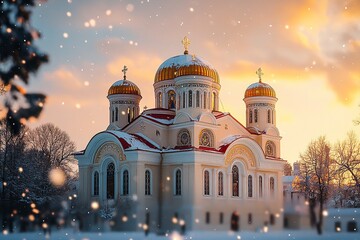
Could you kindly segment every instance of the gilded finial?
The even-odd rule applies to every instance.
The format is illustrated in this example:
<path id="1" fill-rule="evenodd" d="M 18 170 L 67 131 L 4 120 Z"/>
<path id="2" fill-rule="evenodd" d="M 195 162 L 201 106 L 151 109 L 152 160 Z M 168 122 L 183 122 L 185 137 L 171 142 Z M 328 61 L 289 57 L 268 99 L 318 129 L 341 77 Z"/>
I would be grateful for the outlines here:
<path id="1" fill-rule="evenodd" d="M 182 41 L 181 41 L 183 45 L 185 50 L 184 53 L 184 54 L 188 54 L 188 47 L 190 44 L 191 43 L 188 37 L 186 35 Z"/>
<path id="2" fill-rule="evenodd" d="M 262 75 L 264 75 L 264 74 L 261 68 L 258 68 L 257 72 L 256 70 L 256 74 L 257 74 L 259 78 L 259 81 L 261 84 L 262 80 Z"/>
<path id="3" fill-rule="evenodd" d="M 124 68 L 123 66 L 122 72 L 124 73 L 123 79 L 126 80 L 126 73 L 128 69 L 124 64 Z"/>

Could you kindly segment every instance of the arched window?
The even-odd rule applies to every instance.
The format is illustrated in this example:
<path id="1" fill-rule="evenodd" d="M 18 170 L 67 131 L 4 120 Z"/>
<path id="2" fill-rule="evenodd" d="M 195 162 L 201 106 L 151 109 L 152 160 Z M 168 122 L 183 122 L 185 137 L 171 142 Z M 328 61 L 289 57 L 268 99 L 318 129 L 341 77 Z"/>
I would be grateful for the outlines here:
<path id="1" fill-rule="evenodd" d="M 259 197 L 261 198 L 263 195 L 263 177 L 261 176 L 259 176 Z"/>
<path id="2" fill-rule="evenodd" d="M 115 167 L 114 163 L 109 163 L 107 167 L 107 199 L 114 199 L 115 191 Z"/>
<path id="3" fill-rule="evenodd" d="M 210 175 L 208 170 L 205 170 L 204 173 L 204 195 L 210 195 Z"/>
<path id="4" fill-rule="evenodd" d="M 183 92 L 183 108 L 187 107 L 186 106 L 186 101 L 185 92 Z"/>
<path id="5" fill-rule="evenodd" d="M 271 123 L 271 111 L 269 108 L 267 111 L 267 122 L 270 123 Z"/>
<path id="6" fill-rule="evenodd" d="M 118 111 L 118 107 L 116 107 L 115 110 L 115 121 L 118 121 L 118 117 L 119 115 Z"/>
<path id="7" fill-rule="evenodd" d="M 253 113 L 251 109 L 249 111 L 249 123 L 252 123 L 253 118 L 253 114 L 251 113 Z"/>
<path id="8" fill-rule="evenodd" d="M 275 191 L 275 182 L 273 177 L 270 177 L 270 191 L 271 195 L 273 195 Z"/>
<path id="9" fill-rule="evenodd" d="M 177 171 L 176 169 L 175 180 L 175 195 L 181 195 L 181 172 L 179 168 Z"/>
<path id="10" fill-rule="evenodd" d="M 235 164 L 232 168 L 232 195 L 235 196 L 239 196 L 239 171 L 237 166 Z"/>
<path id="11" fill-rule="evenodd" d="M 207 106 L 209 110 L 211 106 L 211 94 L 209 91 L 208 96 L 208 100 L 209 104 L 208 102 Z"/>
<path id="12" fill-rule="evenodd" d="M 199 91 L 196 91 L 196 106 L 197 108 L 200 107 L 200 95 Z"/>
<path id="13" fill-rule="evenodd" d="M 248 197 L 251 198 L 253 197 L 253 191 L 252 176 L 250 175 L 248 175 Z"/>
<path id="14" fill-rule="evenodd" d="M 257 123 L 258 121 L 258 111 L 256 108 L 254 111 L 254 122 Z"/>
<path id="15" fill-rule="evenodd" d="M 113 123 L 114 121 L 114 108 L 112 111 L 112 116 L 111 117 Z"/>
<path id="16" fill-rule="evenodd" d="M 168 109 L 175 109 L 176 103 L 176 95 L 174 91 L 173 90 L 169 90 L 171 91 L 168 91 Z"/>
<path id="17" fill-rule="evenodd" d="M 224 192 L 223 191 L 223 172 L 219 172 L 218 175 L 218 194 L 219 196 L 223 196 Z"/>
<path id="18" fill-rule="evenodd" d="M 213 111 L 216 110 L 216 97 L 217 97 L 215 92 L 213 92 L 212 95 L 213 95 L 212 98 L 212 109 Z"/>
<path id="19" fill-rule="evenodd" d="M 190 146 L 191 144 L 191 139 L 190 132 L 186 129 L 181 129 L 178 134 L 177 139 L 177 145 L 180 146 Z"/>
<path id="20" fill-rule="evenodd" d="M 193 101 L 192 96 L 193 98 L 192 93 L 192 92 L 193 91 L 189 90 L 189 98 L 188 107 L 192 107 L 192 103 Z"/>
<path id="21" fill-rule="evenodd" d="M 160 91 L 158 94 L 158 107 L 161 108 L 162 108 L 162 94 Z"/>
<path id="22" fill-rule="evenodd" d="M 99 194 L 99 173 L 97 171 L 94 173 L 93 180 L 93 194 L 94 196 L 98 196 Z"/>
<path id="23" fill-rule="evenodd" d="M 179 93 L 177 104 L 175 105 L 177 105 L 177 109 L 180 109 L 181 105 L 180 107 L 181 101 L 181 97 Z"/>
<path id="24" fill-rule="evenodd" d="M 128 170 L 124 170 L 123 175 L 123 193 L 121 194 L 125 195 L 129 195 L 129 174 Z"/>
<path id="25" fill-rule="evenodd" d="M 206 102 L 207 97 L 207 93 L 205 91 L 204 94 L 204 109 L 206 109 L 207 105 L 207 100 Z"/>
<path id="26" fill-rule="evenodd" d="M 145 173 L 145 195 L 151 195 L 151 174 L 149 170 L 146 170 Z"/>
<path id="27" fill-rule="evenodd" d="M 131 111 L 129 107 L 127 109 L 127 113 L 128 117 L 127 115 L 128 119 L 128 123 L 130 123 L 131 116 L 130 115 L 130 111 Z"/>
<path id="28" fill-rule="evenodd" d="M 211 130 L 207 129 L 203 129 L 200 133 L 199 145 L 201 146 L 210 147 L 214 147 L 214 136 Z"/>

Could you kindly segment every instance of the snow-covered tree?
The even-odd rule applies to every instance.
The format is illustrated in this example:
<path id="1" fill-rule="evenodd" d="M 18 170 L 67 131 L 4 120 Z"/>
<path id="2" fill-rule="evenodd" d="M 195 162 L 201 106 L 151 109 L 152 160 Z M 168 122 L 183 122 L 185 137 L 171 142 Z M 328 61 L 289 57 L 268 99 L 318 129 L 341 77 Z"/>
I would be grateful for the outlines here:
<path id="1" fill-rule="evenodd" d="M 330 157 L 330 152 L 331 148 L 330 145 L 324 136 L 322 136 L 317 139 L 311 142 L 308 146 L 304 153 L 300 154 L 301 164 L 300 171 L 301 171 L 300 175 L 303 183 L 301 185 L 309 200 L 311 208 L 310 215 L 314 216 L 315 202 L 319 204 L 319 211 L 317 215 L 317 220 L 316 225 L 318 233 L 322 235 L 323 216 L 324 206 L 326 202 L 329 198 L 331 189 L 331 182 L 333 179 L 334 167 L 334 163 Z"/>

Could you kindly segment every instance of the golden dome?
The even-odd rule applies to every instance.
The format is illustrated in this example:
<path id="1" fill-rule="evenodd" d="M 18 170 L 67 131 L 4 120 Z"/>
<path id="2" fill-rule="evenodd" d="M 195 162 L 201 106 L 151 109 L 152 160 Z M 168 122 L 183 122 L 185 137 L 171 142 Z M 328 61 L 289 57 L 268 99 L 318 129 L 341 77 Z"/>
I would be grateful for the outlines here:
<path id="1" fill-rule="evenodd" d="M 132 82 L 128 80 L 120 80 L 116 82 L 109 88 L 108 93 L 108 95 L 121 94 L 129 94 L 141 96 L 141 93 L 139 88 Z"/>
<path id="2" fill-rule="evenodd" d="M 250 85 L 246 90 L 245 93 L 245 98 L 250 97 L 263 96 L 272 97 L 276 98 L 276 93 L 274 89 L 268 84 L 267 84 L 260 81 Z"/>
<path id="3" fill-rule="evenodd" d="M 196 56 L 192 56 L 185 53 L 184 55 L 180 55 L 170 58 L 161 64 L 157 71 L 155 76 L 154 83 L 167 80 L 171 80 L 181 76 L 192 75 L 205 76 L 211 78 L 213 82 L 219 83 L 219 76 L 216 70 L 212 66 Z"/>

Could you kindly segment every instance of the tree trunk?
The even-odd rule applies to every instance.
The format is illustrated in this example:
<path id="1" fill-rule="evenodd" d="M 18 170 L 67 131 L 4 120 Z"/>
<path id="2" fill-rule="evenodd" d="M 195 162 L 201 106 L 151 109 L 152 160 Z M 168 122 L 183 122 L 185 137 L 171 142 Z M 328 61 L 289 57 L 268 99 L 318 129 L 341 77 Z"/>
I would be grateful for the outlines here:
<path id="1" fill-rule="evenodd" d="M 319 213 L 319 220 L 317 224 L 317 231 L 320 236 L 322 233 L 323 217 L 323 203 L 324 203 L 322 194 L 324 193 L 320 192 L 320 199 L 319 204 L 320 202 Z"/>

